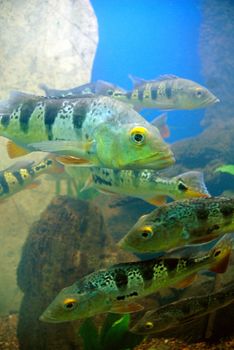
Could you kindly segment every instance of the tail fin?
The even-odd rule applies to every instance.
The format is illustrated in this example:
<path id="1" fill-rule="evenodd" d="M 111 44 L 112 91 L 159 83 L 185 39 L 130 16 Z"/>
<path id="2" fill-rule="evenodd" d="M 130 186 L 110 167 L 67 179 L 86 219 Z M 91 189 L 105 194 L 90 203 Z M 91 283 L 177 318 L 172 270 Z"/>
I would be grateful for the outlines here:
<path id="1" fill-rule="evenodd" d="M 178 176 L 174 177 L 174 179 L 183 181 L 186 186 L 188 186 L 188 191 L 187 193 L 189 197 L 210 197 L 210 195 L 204 181 L 204 176 L 202 172 L 196 171 L 190 171 L 182 174 Z"/>
<path id="2" fill-rule="evenodd" d="M 218 240 L 218 241 L 212 249 L 211 254 L 214 260 L 210 268 L 210 271 L 218 273 L 224 273 L 227 269 L 231 252 L 233 247 L 233 241 L 232 237 L 228 234 L 225 234 L 222 238 Z"/>

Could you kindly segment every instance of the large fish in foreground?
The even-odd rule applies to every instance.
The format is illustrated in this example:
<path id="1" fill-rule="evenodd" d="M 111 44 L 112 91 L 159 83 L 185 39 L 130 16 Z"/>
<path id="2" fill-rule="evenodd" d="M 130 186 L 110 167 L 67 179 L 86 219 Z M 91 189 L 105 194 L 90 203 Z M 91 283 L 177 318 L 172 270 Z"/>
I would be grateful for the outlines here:
<path id="1" fill-rule="evenodd" d="M 211 270 L 217 272 L 224 272 L 227 266 L 232 247 L 228 239 L 222 239 L 212 245 L 211 242 L 200 245 L 199 249 L 195 248 L 195 255 L 193 246 L 187 246 L 187 249 L 183 248 L 180 257 L 178 258 L 179 253 L 177 248 L 174 256 L 173 250 L 162 257 L 143 261 L 117 264 L 105 269 L 96 271 L 82 278 L 70 286 L 62 290 L 47 308 L 41 316 L 40 320 L 53 323 L 62 322 L 91 317 L 98 314 L 107 312 L 122 313 L 135 312 L 143 309 L 142 305 L 136 302 L 137 299 L 141 298 L 153 293 L 158 289 L 174 285 L 184 280 L 200 270 L 209 268 Z"/>
<path id="2" fill-rule="evenodd" d="M 60 174 L 64 172 L 64 167 L 52 158 L 49 157 L 37 162 L 29 160 L 21 161 L 17 162 L 8 168 L 4 170 L 0 171 L 0 201 L 7 198 L 24 189 L 34 188 L 38 186 L 37 177 L 41 175 L 46 173 L 53 174 Z"/>
<path id="3" fill-rule="evenodd" d="M 121 91 L 113 92 L 112 97 L 121 101 L 130 103 L 137 109 L 150 108 L 154 108 L 168 110 L 189 110 L 207 107 L 219 101 L 220 100 L 206 88 L 195 82 L 194 81 L 178 77 L 174 75 L 163 75 L 158 78 L 153 80 L 146 80 L 136 77 L 130 76 L 133 82 L 133 90 L 126 93 Z"/>
<path id="4" fill-rule="evenodd" d="M 234 231 L 234 198 L 218 197 L 211 197 L 209 198 L 203 198 L 187 199 L 170 203 L 160 207 L 154 210 L 150 213 L 142 216 L 122 240 L 118 244 L 121 248 L 135 252 L 154 252 L 167 249 L 184 244 L 207 240 L 211 239 L 222 234 Z"/>
<path id="5" fill-rule="evenodd" d="M 179 326 L 180 327 L 192 322 L 198 318 L 206 315 L 230 304 L 234 302 L 234 281 L 218 291 L 207 295 L 195 296 L 181 299 L 153 310 L 147 311 L 143 317 L 131 328 L 131 332 L 139 334 L 156 334 Z"/>
<path id="6" fill-rule="evenodd" d="M 86 183 L 86 185 L 83 190 L 92 187 L 102 192 L 109 194 L 118 194 L 140 198 L 154 205 L 160 205 L 165 204 L 167 197 L 169 197 L 175 200 L 187 198 L 200 197 L 209 197 L 209 194 L 205 185 L 203 175 L 201 172 L 193 171 L 184 173 L 170 179 L 165 177 L 161 177 L 156 171 L 147 169 L 143 170 L 116 170 L 105 168 L 93 167 L 95 168 L 90 168 L 91 174 Z"/>
<path id="7" fill-rule="evenodd" d="M 169 146 L 163 140 L 157 128 L 149 123 L 129 106 L 108 97 L 64 98 L 49 98 L 19 93 L 14 93 L 8 101 L 0 106 L 0 135 L 11 139 L 7 146 L 9 156 L 13 158 L 34 150 L 40 150 L 64 156 L 63 161 L 69 164 L 102 166 L 112 168 L 151 168 L 155 169 L 164 168 L 174 163 L 174 158 Z"/>

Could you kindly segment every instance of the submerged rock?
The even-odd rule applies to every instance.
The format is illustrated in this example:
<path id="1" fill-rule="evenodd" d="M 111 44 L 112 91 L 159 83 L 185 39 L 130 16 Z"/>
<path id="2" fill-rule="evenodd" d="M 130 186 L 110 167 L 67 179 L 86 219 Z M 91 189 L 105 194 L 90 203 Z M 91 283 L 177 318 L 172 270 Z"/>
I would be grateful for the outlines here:
<path id="1" fill-rule="evenodd" d="M 18 283 L 24 295 L 19 314 L 18 334 L 20 349 L 26 350 L 47 349 L 57 349 L 62 350 L 73 349 L 79 343 L 76 334 L 76 322 L 57 324 L 47 324 L 39 321 L 39 317 L 48 305 L 61 289 L 73 283 L 80 277 L 93 271 L 120 261 L 127 261 L 131 256 L 124 252 L 117 250 L 109 233 L 107 233 L 105 222 L 98 208 L 90 203 L 65 197 L 56 197 L 41 216 L 40 220 L 33 225 L 23 249 L 22 256 L 18 269 Z"/>

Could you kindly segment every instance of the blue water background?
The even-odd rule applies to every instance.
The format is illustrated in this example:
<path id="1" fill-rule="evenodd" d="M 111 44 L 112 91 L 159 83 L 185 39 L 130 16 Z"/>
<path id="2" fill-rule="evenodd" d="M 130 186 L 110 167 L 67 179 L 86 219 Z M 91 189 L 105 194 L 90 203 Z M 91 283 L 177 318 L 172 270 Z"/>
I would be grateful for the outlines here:
<path id="1" fill-rule="evenodd" d="M 199 10 L 199 0 L 100 0 L 90 0 L 93 6 L 98 19 L 99 29 L 99 43 L 92 73 L 92 81 L 100 79 L 112 82 L 126 89 L 131 89 L 132 86 L 127 74 L 132 74 L 147 79 L 151 79 L 163 74 L 174 74 L 204 84 L 204 78 L 201 73 L 201 64 L 198 47 L 201 14 Z M 204 114 L 204 110 L 196 110 L 192 111 L 168 111 L 168 122 L 171 129 L 171 136 L 167 140 L 171 142 L 195 135 L 201 132 L 200 122 Z M 141 112 L 148 121 L 160 114 L 159 110 L 146 110 Z"/>

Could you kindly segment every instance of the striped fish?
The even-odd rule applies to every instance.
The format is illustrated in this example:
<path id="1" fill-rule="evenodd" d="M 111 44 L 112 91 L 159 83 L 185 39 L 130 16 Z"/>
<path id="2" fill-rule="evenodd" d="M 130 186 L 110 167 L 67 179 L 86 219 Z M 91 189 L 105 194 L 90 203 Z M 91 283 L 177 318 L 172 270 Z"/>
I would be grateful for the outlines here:
<path id="1" fill-rule="evenodd" d="M 156 171 L 147 169 L 143 170 L 125 170 L 102 168 L 94 167 L 96 168 L 90 168 L 91 174 L 86 183 L 82 191 L 90 187 L 93 187 L 98 190 L 105 193 L 129 196 L 140 198 L 153 205 L 161 205 L 166 203 L 167 197 L 169 197 L 175 200 L 197 197 L 209 197 L 209 194 L 205 185 L 203 175 L 201 172 L 193 171 L 187 172 L 172 178 L 161 177 Z"/>
<path id="2" fill-rule="evenodd" d="M 139 334 L 155 334 L 183 325 L 186 327 L 186 324 L 228 305 L 234 302 L 234 281 L 216 292 L 207 295 L 195 296 L 181 299 L 153 310 L 147 311 L 143 317 L 131 328 L 131 332 Z"/>
<path id="3" fill-rule="evenodd" d="M 40 321 L 56 323 L 75 320 L 93 316 L 105 312 L 125 313 L 138 311 L 143 309 L 142 305 L 135 303 L 137 299 L 141 298 L 153 293 L 158 289 L 168 287 L 185 280 L 188 276 L 199 271 L 199 270 L 208 268 L 213 271 L 220 272 L 224 272 L 227 266 L 231 250 L 230 240 L 226 239 L 217 242 L 212 245 L 212 243 L 200 245 L 198 254 L 194 254 L 194 246 L 188 246 L 182 250 L 183 254 L 178 258 L 173 255 L 173 251 L 167 253 L 162 257 L 144 261 L 124 263 L 114 265 L 109 268 L 94 272 L 82 278 L 69 287 L 63 289 L 52 302 L 40 317 Z M 178 255 L 178 248 L 175 254 Z"/>
<path id="4" fill-rule="evenodd" d="M 112 97 L 118 100 L 132 104 L 137 109 L 150 108 L 154 108 L 166 110 L 190 110 L 198 108 L 204 108 L 217 102 L 220 100 L 215 96 L 206 88 L 193 81 L 172 75 L 165 75 L 153 80 L 146 80 L 129 75 L 134 84 L 133 89 L 127 93 L 119 91 L 113 93 Z"/>
<path id="5" fill-rule="evenodd" d="M 8 143 L 8 153 L 11 158 L 23 155 L 31 151 L 40 150 L 48 152 L 53 152 L 64 157 L 60 160 L 69 164 L 103 166 L 111 168 L 149 168 L 158 169 L 166 167 L 174 163 L 174 158 L 169 146 L 163 140 L 157 128 L 149 123 L 135 111 L 131 107 L 107 97 L 67 98 L 49 98 L 19 93 L 14 93 L 6 104 L 0 106 L 0 135 L 6 137 L 12 141 Z"/>
<path id="6" fill-rule="evenodd" d="M 64 167 L 52 158 L 46 158 L 39 162 L 35 162 L 30 160 L 17 162 L 8 168 L 4 170 L 0 171 L 0 201 L 7 198 L 24 189 L 37 187 L 38 183 L 35 181 L 37 177 L 45 173 L 59 174 L 64 171 Z"/>
<path id="7" fill-rule="evenodd" d="M 218 197 L 211 197 L 209 198 L 204 198 L 186 199 L 166 204 L 154 210 L 150 213 L 142 216 L 126 235 L 118 244 L 121 248 L 135 252 L 155 252 L 181 245 L 181 244 L 199 242 L 211 239 L 219 235 L 232 232 L 234 229 L 234 198 Z"/>

